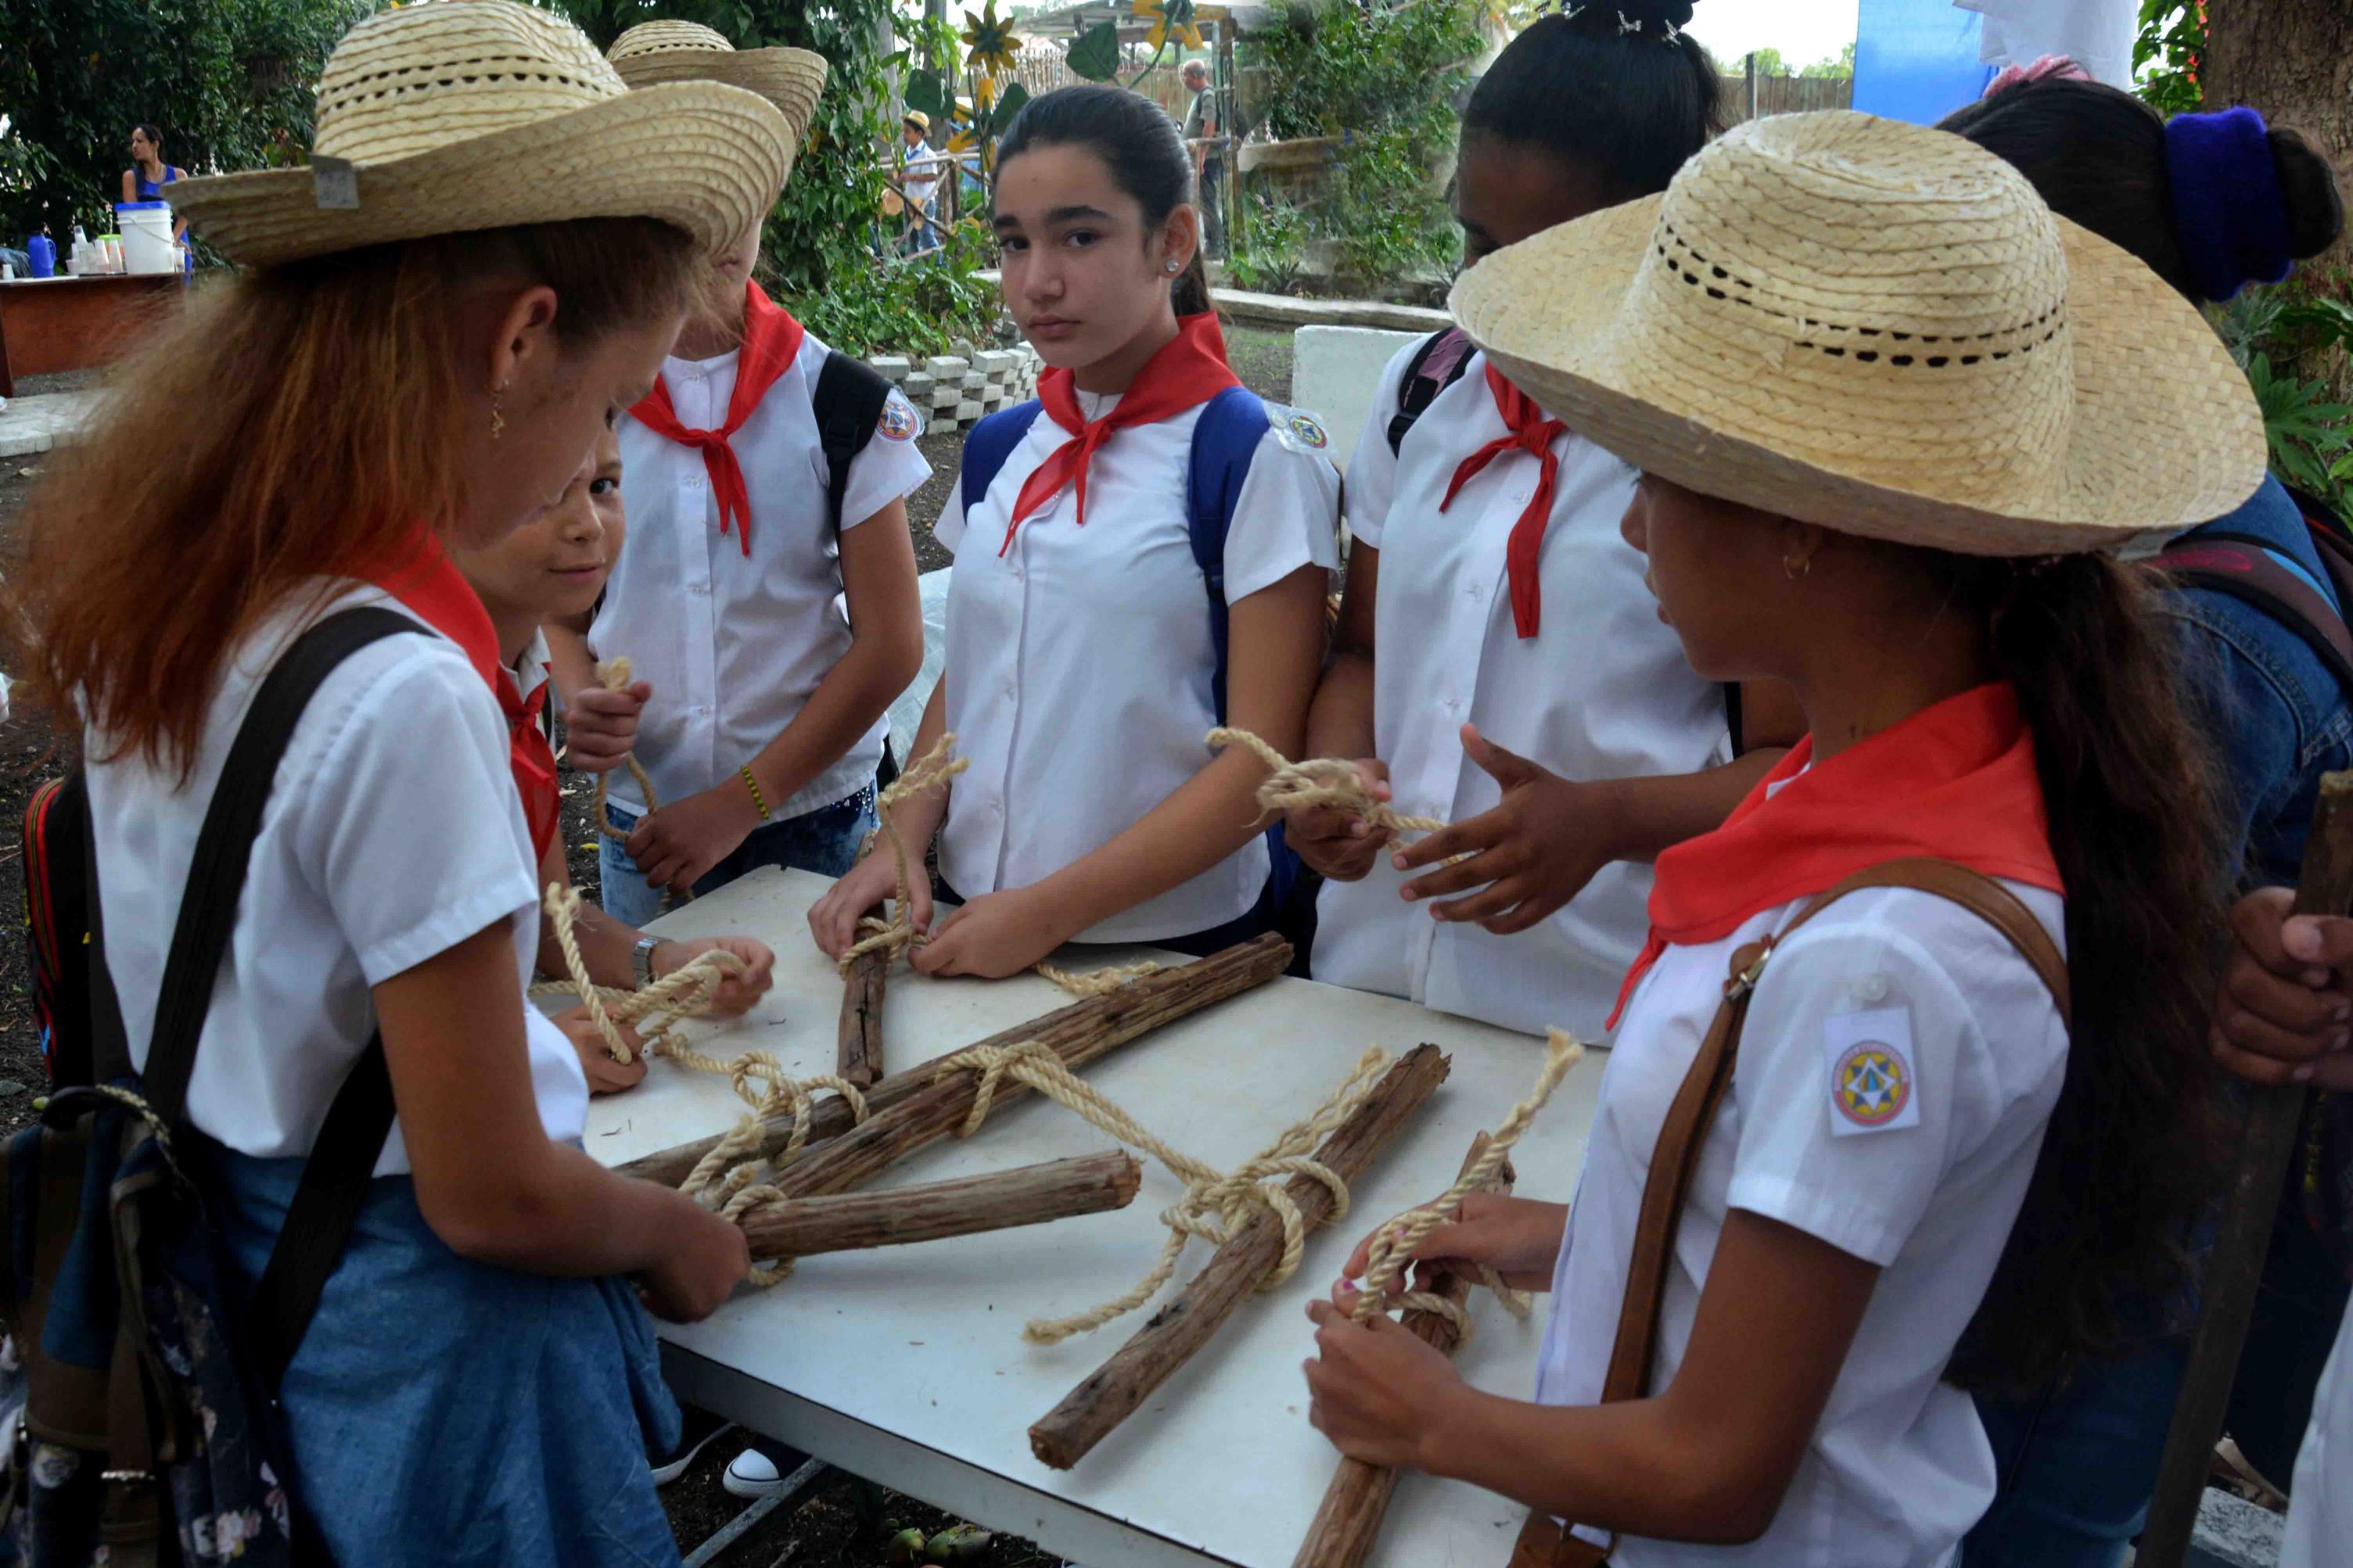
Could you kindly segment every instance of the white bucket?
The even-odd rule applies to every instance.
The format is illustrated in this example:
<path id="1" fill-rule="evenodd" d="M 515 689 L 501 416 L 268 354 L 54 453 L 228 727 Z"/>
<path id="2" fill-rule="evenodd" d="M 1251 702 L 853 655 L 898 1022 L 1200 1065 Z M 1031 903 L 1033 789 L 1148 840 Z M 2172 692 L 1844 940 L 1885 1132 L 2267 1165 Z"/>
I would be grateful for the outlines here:
<path id="1" fill-rule="evenodd" d="M 126 272 L 132 274 L 168 274 L 180 270 L 179 256 L 173 234 L 173 216 L 167 204 L 160 200 L 116 205 Z"/>

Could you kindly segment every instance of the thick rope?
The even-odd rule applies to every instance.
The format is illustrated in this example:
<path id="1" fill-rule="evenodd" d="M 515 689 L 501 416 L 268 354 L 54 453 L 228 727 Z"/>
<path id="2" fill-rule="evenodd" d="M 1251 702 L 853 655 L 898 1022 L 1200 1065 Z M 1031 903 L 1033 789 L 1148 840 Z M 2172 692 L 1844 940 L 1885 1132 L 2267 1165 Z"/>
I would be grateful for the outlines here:
<path id="1" fill-rule="evenodd" d="M 979 1074 L 974 1104 L 958 1134 L 967 1137 L 986 1121 L 999 1083 L 1008 1077 L 1077 1113 L 1109 1135 L 1159 1160 L 1186 1183 L 1183 1195 L 1159 1216 L 1170 1233 L 1156 1261 L 1132 1289 L 1088 1310 L 1065 1319 L 1031 1321 L 1024 1329 L 1025 1341 L 1046 1345 L 1103 1326 L 1143 1305 L 1168 1283 L 1188 1238 L 1198 1237 L 1221 1246 L 1261 1209 L 1273 1214 L 1282 1226 L 1283 1248 L 1279 1263 L 1259 1288 L 1271 1290 L 1290 1278 L 1300 1265 L 1307 1226 L 1282 1184 L 1291 1176 L 1306 1176 L 1323 1184 L 1334 1195 L 1334 1219 L 1347 1213 L 1348 1187 L 1336 1173 L 1309 1156 L 1315 1148 L 1366 1101 L 1393 1060 L 1378 1048 L 1369 1049 L 1348 1076 L 1308 1119 L 1291 1127 L 1262 1152 L 1227 1174 L 1166 1144 L 1112 1101 L 1074 1076 L 1051 1048 L 1033 1040 L 1007 1047 L 976 1047 L 942 1061 L 940 1072 L 970 1069 Z"/>
<path id="2" fill-rule="evenodd" d="M 1357 815 L 1373 826 L 1387 828 L 1399 835 L 1419 836 L 1438 831 L 1449 826 L 1442 818 L 1400 816 L 1388 804 L 1376 800 L 1366 789 L 1354 763 L 1339 759 L 1315 759 L 1293 763 L 1257 735 L 1246 731 L 1223 727 L 1210 731 L 1207 742 L 1215 747 L 1241 746 L 1268 768 L 1271 775 L 1258 787 L 1256 801 L 1262 810 L 1276 813 L 1317 806 L 1334 807 Z"/>
<path id="3" fill-rule="evenodd" d="M 949 780 L 969 768 L 969 758 L 950 758 L 956 736 L 949 732 L 877 796 L 878 836 L 888 842 L 894 858 L 895 891 L 889 920 L 862 916 L 857 929 L 865 934 L 837 958 L 837 969 L 845 975 L 854 961 L 867 953 L 886 950 L 892 962 L 924 940 L 912 929 L 910 912 L 913 869 L 908 850 L 893 825 L 892 808 L 901 802 L 947 784 Z M 1157 972 L 1162 965 L 1147 961 L 1133 965 L 1112 968 L 1083 974 L 1061 970 L 1041 961 L 1035 971 L 1080 998 L 1109 994 L 1130 980 Z"/>
<path id="4" fill-rule="evenodd" d="M 1467 1342 L 1472 1330 L 1468 1310 L 1434 1292 L 1409 1291 L 1396 1298 L 1387 1296 L 1387 1287 L 1409 1264 L 1413 1249 L 1439 1226 L 1453 1219 L 1469 1193 L 1500 1190 L 1501 1174 L 1512 1148 L 1583 1053 L 1584 1047 L 1559 1029 L 1548 1032 L 1546 1058 L 1533 1090 L 1509 1111 L 1482 1153 L 1439 1198 L 1393 1217 L 1376 1231 L 1370 1241 L 1366 1274 L 1352 1316 L 1362 1323 L 1387 1310 L 1419 1310 L 1445 1317 L 1457 1331 L 1458 1343 Z M 1481 1265 L 1481 1279 L 1516 1318 L 1525 1320 L 1531 1311 L 1526 1295 L 1507 1286 L 1493 1268 Z"/>
<path id="5" fill-rule="evenodd" d="M 592 811 L 596 826 L 605 837 L 625 841 L 630 835 L 612 823 L 606 808 L 610 771 L 596 774 Z M 625 655 L 598 663 L 596 672 L 604 689 L 621 690 L 631 683 L 632 669 L 629 659 Z M 632 752 L 624 760 L 641 794 L 646 815 L 650 816 L 658 809 L 657 796 L 648 775 Z"/>
<path id="6" fill-rule="evenodd" d="M 635 1058 L 620 1027 L 633 1027 L 643 1038 L 647 1054 L 669 1056 L 685 1061 L 694 1057 L 672 1028 L 679 1020 L 705 1016 L 724 983 L 745 973 L 742 960 L 722 950 L 707 951 L 639 991 L 599 986 L 591 978 L 577 942 L 576 923 L 584 900 L 576 889 L 551 882 L 543 903 L 571 981 L 558 989 L 577 996 L 616 1061 L 626 1063 Z M 699 1070 L 712 1070 L 709 1058 L 694 1058 Z"/>

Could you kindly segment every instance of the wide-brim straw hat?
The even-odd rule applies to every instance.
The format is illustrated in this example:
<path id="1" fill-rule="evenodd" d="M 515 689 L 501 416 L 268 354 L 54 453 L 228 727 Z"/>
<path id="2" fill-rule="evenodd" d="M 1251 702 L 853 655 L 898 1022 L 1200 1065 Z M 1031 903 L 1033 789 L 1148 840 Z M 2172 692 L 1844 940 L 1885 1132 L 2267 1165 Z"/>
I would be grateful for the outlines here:
<path id="1" fill-rule="evenodd" d="M 2126 251 L 2052 214 L 2018 170 L 1958 136 L 1847 111 L 1764 117 L 1732 131 L 1689 161 L 1665 193 L 1565 224 L 1488 256 L 1456 283 L 1450 300 L 1455 317 L 1504 374 L 1571 428 L 1638 467 L 1689 489 L 1852 533 L 1978 555 L 2040 555 L 2091 549 L 2200 523 L 2235 509 L 2263 479 L 2266 449 L 2261 416 L 2245 378 L 2198 310 Z"/>
<path id="2" fill-rule="evenodd" d="M 757 94 L 712 82 L 686 82 L 633 92 L 575 26 L 553 15 L 503 0 L 443 0 L 383 12 L 354 26 L 331 54 L 320 83 L 313 162 L 306 167 L 184 180 L 173 187 L 174 209 L 232 260 L 268 265 L 394 241 L 497 227 L 596 217 L 648 217 L 673 224 L 714 251 L 733 242 L 768 210 L 789 169 L 797 139 L 776 107 Z"/>
<path id="3" fill-rule="evenodd" d="M 796 148 L 806 134 L 828 77 L 828 61 L 814 52 L 786 47 L 736 50 L 723 36 L 708 26 L 684 21 L 657 20 L 634 26 L 617 37 L 607 56 L 625 82 L 633 89 L 689 80 L 713 80 L 754 91 L 769 100 L 787 119 Z"/>

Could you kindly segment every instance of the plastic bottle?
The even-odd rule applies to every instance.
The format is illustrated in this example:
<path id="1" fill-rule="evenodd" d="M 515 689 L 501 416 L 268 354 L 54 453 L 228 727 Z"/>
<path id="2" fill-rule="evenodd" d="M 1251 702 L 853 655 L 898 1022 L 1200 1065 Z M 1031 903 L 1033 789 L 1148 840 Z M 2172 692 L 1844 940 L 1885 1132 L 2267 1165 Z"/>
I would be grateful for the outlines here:
<path id="1" fill-rule="evenodd" d="M 36 234 L 29 237 L 26 247 L 31 266 L 31 275 L 35 278 L 54 277 L 56 269 L 56 252 L 54 243 L 47 234 Z"/>

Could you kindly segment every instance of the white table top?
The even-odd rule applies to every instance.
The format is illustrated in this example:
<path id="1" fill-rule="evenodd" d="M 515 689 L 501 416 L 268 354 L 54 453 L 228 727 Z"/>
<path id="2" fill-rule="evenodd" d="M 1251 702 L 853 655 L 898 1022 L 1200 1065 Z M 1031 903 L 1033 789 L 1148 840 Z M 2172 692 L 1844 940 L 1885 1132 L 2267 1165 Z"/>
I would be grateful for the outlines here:
<path id="1" fill-rule="evenodd" d="M 1152 1308 L 1051 1348 L 1025 1345 L 1019 1331 L 1029 1317 L 1068 1315 L 1126 1289 L 1150 1264 L 1166 1234 L 1155 1217 L 1181 1185 L 1148 1159 L 1141 1194 L 1126 1210 L 993 1234 L 807 1259 L 777 1289 L 743 1294 L 704 1324 L 662 1329 L 679 1393 L 873 1479 L 1091 1563 L 1290 1564 L 1337 1458 L 1307 1423 L 1301 1363 L 1313 1352 L 1305 1303 L 1326 1289 L 1356 1237 L 1378 1219 L 1445 1189 L 1478 1131 L 1491 1129 L 1532 1084 L 1542 1058 L 1538 1041 L 1404 1002 L 1282 978 L 1120 1048 L 1084 1076 L 1176 1147 L 1229 1169 L 1316 1106 L 1370 1044 L 1398 1053 L 1429 1040 L 1451 1053 L 1452 1074 L 1356 1188 L 1353 1212 L 1310 1240 L 1303 1269 L 1278 1290 L 1245 1304 L 1201 1352 L 1070 1473 L 1052 1470 L 1031 1457 L 1026 1429 L 1142 1325 Z M 721 1058 L 756 1045 L 802 1074 L 834 1068 L 841 982 L 807 939 L 803 912 L 827 884 L 806 873 L 761 871 L 660 921 L 667 935 L 752 933 L 778 951 L 776 988 L 752 1016 L 698 1040 Z M 1065 1005 L 1068 997 L 1043 978 L 940 982 L 899 970 L 885 996 L 886 1071 L 895 1071 Z M 1525 1510 L 1470 1487 L 1409 1475 L 1398 1489 L 1375 1563 L 1395 1568 L 1497 1568 Z M 636 1090 L 591 1103 L 586 1147 L 610 1164 L 732 1126 L 743 1109 L 723 1081 L 658 1063 Z M 968 1143 L 944 1140 L 883 1173 L 877 1188 L 968 1175 L 1112 1147 L 1109 1138 L 1062 1108 L 1034 1097 L 1002 1110 Z M 1573 1189 L 1602 1073 L 1597 1058 L 1575 1069 L 1514 1152 L 1521 1194 L 1565 1200 Z M 1477 1386 L 1518 1394 L 1532 1388 L 1541 1319 L 1522 1326 L 1482 1292 L 1472 1297 L 1479 1332 L 1457 1363 Z M 1196 1241 L 1178 1266 L 1179 1284 L 1206 1263 L 1211 1248 Z M 1094 952 L 1081 966 L 1129 961 Z"/>

